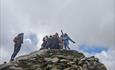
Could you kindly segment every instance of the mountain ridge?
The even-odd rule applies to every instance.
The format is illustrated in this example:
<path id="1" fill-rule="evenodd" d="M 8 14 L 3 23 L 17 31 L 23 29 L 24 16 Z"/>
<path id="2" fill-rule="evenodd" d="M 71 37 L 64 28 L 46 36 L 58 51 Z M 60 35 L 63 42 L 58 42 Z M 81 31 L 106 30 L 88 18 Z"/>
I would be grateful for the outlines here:
<path id="1" fill-rule="evenodd" d="M 87 57 L 82 53 L 78 51 L 72 50 L 55 49 L 42 49 L 44 50 L 39 50 L 31 53 L 27 55 L 23 55 L 16 58 L 14 61 L 0 65 L 0 70 L 107 70 L 107 69 L 104 64 L 101 63 L 98 58 L 94 57 L 96 56 Z"/>

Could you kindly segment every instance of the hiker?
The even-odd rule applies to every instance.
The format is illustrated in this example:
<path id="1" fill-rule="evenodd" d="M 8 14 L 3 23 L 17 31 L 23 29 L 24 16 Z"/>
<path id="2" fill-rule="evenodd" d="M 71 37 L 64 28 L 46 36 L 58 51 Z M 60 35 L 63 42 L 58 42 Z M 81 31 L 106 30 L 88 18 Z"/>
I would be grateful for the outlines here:
<path id="1" fill-rule="evenodd" d="M 70 51 L 69 45 L 69 41 L 70 41 L 74 43 L 75 43 L 66 33 L 62 35 L 64 47 L 65 47 L 65 50 L 67 50 L 67 47 Z"/>
<path id="2" fill-rule="evenodd" d="M 42 41 L 43 41 L 42 46 L 41 44 L 41 49 L 47 49 L 47 45 L 46 47 L 48 36 L 45 36 Z"/>
<path id="3" fill-rule="evenodd" d="M 51 34 L 48 38 L 47 36 L 47 44 L 46 45 L 47 49 L 50 48 L 51 49 L 52 48 L 53 40 L 53 36 Z"/>
<path id="4" fill-rule="evenodd" d="M 52 49 L 59 49 L 60 47 L 59 46 L 59 42 L 60 42 L 58 33 L 55 33 L 55 35 L 53 35 L 53 44 L 52 42 L 53 46 L 52 44 Z"/>
<path id="5" fill-rule="evenodd" d="M 59 46 L 60 48 L 58 49 L 63 49 L 63 39 L 62 34 L 59 38 Z"/>
<path id="6" fill-rule="evenodd" d="M 19 34 L 15 37 L 13 41 L 14 41 L 15 45 L 14 43 L 14 51 L 11 57 L 10 61 L 14 61 L 14 59 L 17 54 L 20 50 L 21 48 L 21 44 L 23 44 L 23 41 L 24 33 L 21 33 Z"/>

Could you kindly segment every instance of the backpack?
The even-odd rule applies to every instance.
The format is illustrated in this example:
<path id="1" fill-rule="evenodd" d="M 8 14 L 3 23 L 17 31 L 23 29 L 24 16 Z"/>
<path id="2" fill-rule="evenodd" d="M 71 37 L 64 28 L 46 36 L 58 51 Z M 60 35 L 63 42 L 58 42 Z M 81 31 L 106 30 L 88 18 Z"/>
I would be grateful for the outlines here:
<path id="1" fill-rule="evenodd" d="M 17 35 L 13 40 L 14 43 L 19 43 L 19 37 Z"/>

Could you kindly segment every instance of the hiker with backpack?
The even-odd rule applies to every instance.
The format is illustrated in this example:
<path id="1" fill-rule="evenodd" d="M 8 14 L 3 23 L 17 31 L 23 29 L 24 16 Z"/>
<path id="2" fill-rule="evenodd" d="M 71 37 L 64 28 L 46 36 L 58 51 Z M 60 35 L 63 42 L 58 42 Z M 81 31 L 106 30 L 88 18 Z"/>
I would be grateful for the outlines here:
<path id="1" fill-rule="evenodd" d="M 21 48 L 21 46 L 23 43 L 23 41 L 24 33 L 21 33 L 19 34 L 15 37 L 13 41 L 14 43 L 14 51 L 11 57 L 10 61 L 14 61 L 15 56 L 17 55 Z"/>

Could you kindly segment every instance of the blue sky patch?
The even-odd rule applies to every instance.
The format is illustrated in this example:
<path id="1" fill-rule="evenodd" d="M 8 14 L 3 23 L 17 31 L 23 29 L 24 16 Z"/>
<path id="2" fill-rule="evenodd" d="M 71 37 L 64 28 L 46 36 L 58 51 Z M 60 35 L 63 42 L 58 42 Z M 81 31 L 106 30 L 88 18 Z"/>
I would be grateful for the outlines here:
<path id="1" fill-rule="evenodd" d="M 80 45 L 79 49 L 83 51 L 91 54 L 100 53 L 103 51 L 108 51 L 108 48 L 106 48 L 102 46 L 92 46 L 84 44 L 85 45 Z"/>

